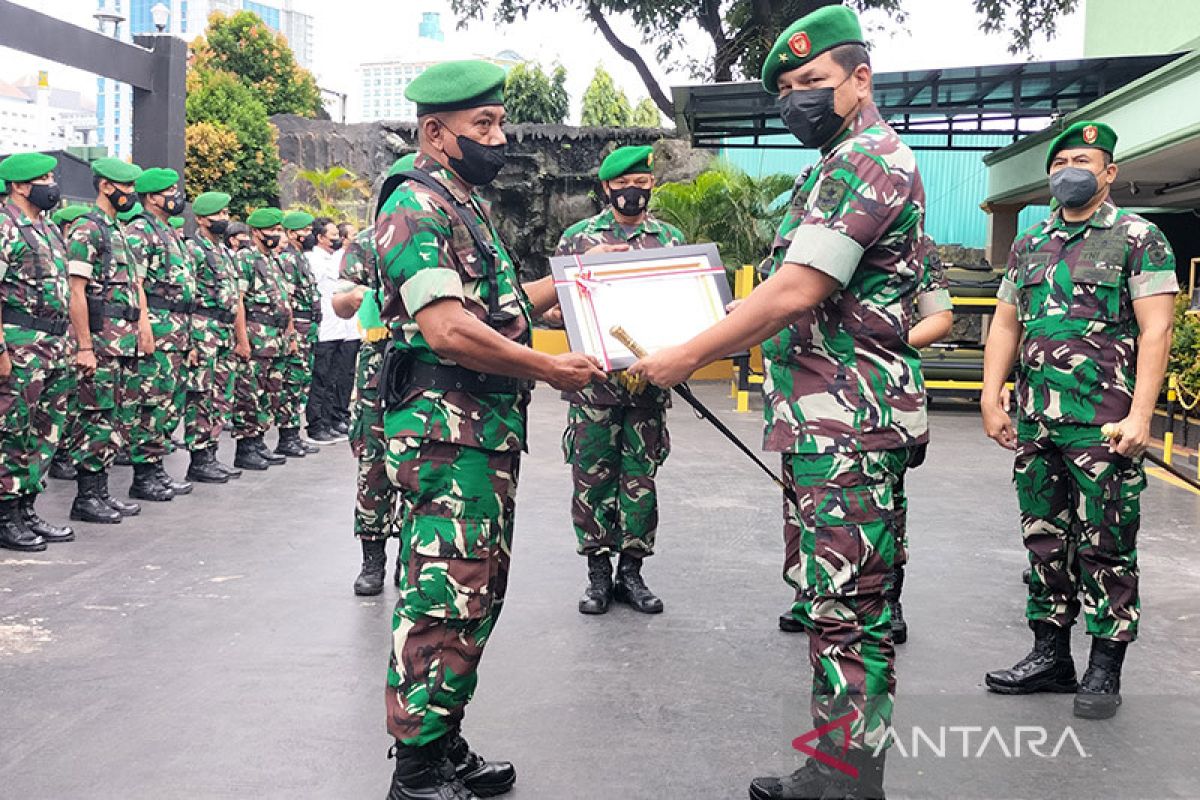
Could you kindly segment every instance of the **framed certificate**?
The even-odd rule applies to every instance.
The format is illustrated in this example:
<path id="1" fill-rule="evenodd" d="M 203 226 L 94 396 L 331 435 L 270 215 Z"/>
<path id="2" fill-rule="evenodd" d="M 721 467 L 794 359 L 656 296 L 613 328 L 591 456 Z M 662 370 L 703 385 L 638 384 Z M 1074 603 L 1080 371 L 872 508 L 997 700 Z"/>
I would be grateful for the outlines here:
<path id="1" fill-rule="evenodd" d="M 622 326 L 638 344 L 650 352 L 685 342 L 723 318 L 731 296 L 725 270 L 715 244 L 705 244 L 587 255 L 551 257 L 551 268 L 572 351 L 594 356 L 609 371 L 626 369 L 638 359 L 610 334 L 612 326 Z"/>

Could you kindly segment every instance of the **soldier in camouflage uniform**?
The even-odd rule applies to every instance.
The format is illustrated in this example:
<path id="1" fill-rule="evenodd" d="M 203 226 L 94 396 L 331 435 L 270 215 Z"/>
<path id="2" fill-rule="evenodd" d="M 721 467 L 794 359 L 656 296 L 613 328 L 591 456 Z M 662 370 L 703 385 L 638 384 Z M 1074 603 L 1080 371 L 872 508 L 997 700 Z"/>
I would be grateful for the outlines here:
<path id="1" fill-rule="evenodd" d="M 153 355 L 154 345 L 136 258 L 116 215 L 131 211 L 136 204 L 134 184 L 142 169 L 112 157 L 93 161 L 92 169 L 98 194 L 94 209 L 71 224 L 67 243 L 71 326 L 78 344 L 75 360 L 77 383 L 71 408 L 70 452 L 77 472 L 78 491 L 71 512 L 71 519 L 112 525 L 140 512 L 140 506 L 115 499 L 108 491 L 107 472 L 119 450 L 127 447 L 136 407 L 135 399 L 128 395 L 136 371 L 139 352 L 145 356 Z"/>
<path id="2" fill-rule="evenodd" d="M 1047 158 L 1051 192 L 1061 205 L 1047 221 L 1032 226 L 1014 242 L 986 348 L 982 408 L 986 433 L 1003 446 L 1016 451 L 1014 474 L 1025 544 L 1032 569 L 1026 614 L 1036 639 L 1032 652 L 1012 668 L 987 674 L 988 689 L 1005 694 L 1076 691 L 1074 715 L 1096 719 L 1113 717 L 1120 702 L 1120 677 L 1127 645 L 1137 637 L 1140 613 L 1136 540 L 1140 522 L 1139 496 L 1146 483 L 1141 458 L 1150 440 L 1150 424 L 1168 363 L 1177 283 L 1174 256 L 1161 231 L 1141 217 L 1117 208 L 1108 198 L 1118 170 L 1112 158 L 1117 135 L 1104 123 L 1081 121 L 1069 127 L 1052 142 Z M 1078 685 L 1070 648 L 1070 631 L 1079 613 L 1081 589 L 1088 635 L 1093 638 L 1088 668 Z M 1001 388 L 1017 357 L 1018 422 L 1015 429 L 1000 402 Z M 1111 443 L 1101 431 L 1102 426 L 1114 425 L 1118 433 Z"/>
<path id="3" fill-rule="evenodd" d="M 642 559 L 653 554 L 658 515 L 655 474 L 670 452 L 666 418 L 671 393 L 653 386 L 628 388 L 626 375 L 616 374 L 579 392 L 562 395 L 570 404 L 563 442 L 564 457 L 571 466 L 574 489 L 571 512 L 580 554 L 588 558 L 589 584 L 577 607 L 582 614 L 604 614 L 614 597 L 642 613 L 662 613 L 663 603 L 646 585 L 641 574 Z M 647 208 L 654 185 L 652 146 L 616 148 L 601 164 L 598 175 L 611 207 L 566 229 L 557 245 L 556 256 L 602 251 L 669 247 L 685 243 L 681 231 L 652 217 Z M 620 553 L 615 590 L 611 557 Z"/>
<path id="4" fill-rule="evenodd" d="M 812 710 L 814 725 L 842 733 L 822 736 L 815 747 L 855 768 L 856 778 L 813 758 L 789 777 L 754 779 L 749 796 L 758 800 L 883 796 L 883 769 L 895 687 L 894 652 L 884 588 L 896 558 L 895 489 L 915 449 L 927 441 L 926 403 L 918 353 L 907 341 L 923 270 L 921 247 L 924 192 L 913 154 L 882 119 L 872 100 L 872 75 L 857 16 L 844 6 L 827 6 L 797 21 L 777 39 L 763 68 L 764 88 L 780 95 L 779 107 L 784 123 L 804 145 L 821 148 L 821 160 L 797 187 L 774 244 L 771 276 L 722 322 L 679 347 L 667 348 L 635 364 L 629 371 L 663 387 L 679 383 L 700 366 L 764 340 L 765 449 L 783 452 L 783 476 L 799 498 L 798 507 L 785 499 L 784 539 L 793 567 L 785 578 L 799 593 L 794 613 L 808 628 L 813 679 Z"/>
<path id="5" fill-rule="evenodd" d="M 251 359 L 235 379 L 234 437 L 237 441 L 237 452 L 234 464 L 238 468 L 260 470 L 287 462 L 285 457 L 271 453 L 263 442 L 263 436 L 273 422 L 281 417 L 283 394 L 284 366 L 288 355 L 298 352 L 290 305 L 288 284 L 276 254 L 283 237 L 282 212 L 274 207 L 255 210 L 246 221 L 253 233 L 254 247 L 240 252 L 236 258 L 245 312 L 246 328 L 251 350 Z"/>
<path id="6" fill-rule="evenodd" d="M 512 764 L 486 762 L 472 752 L 459 732 L 464 711 L 476 688 L 478 664 L 505 600 L 520 456 L 526 442 L 527 379 L 543 378 L 560 390 L 576 390 L 603 374 L 593 360 L 577 354 L 549 356 L 530 349 L 531 317 L 557 303 L 550 279 L 520 286 L 513 261 L 475 188 L 491 182 L 504 162 L 503 69 L 481 62 L 447 62 L 430 68 L 408 86 L 405 97 L 417 104 L 420 150 L 413 176 L 397 175 L 385 181 L 375 234 L 386 299 L 384 317 L 393 322 L 394 341 L 381 372 L 381 391 L 385 393 L 388 475 L 401 494 L 401 589 L 395 612 L 387 697 L 388 731 L 397 740 L 390 800 L 465 800 L 507 792 L 516 780 Z"/>
<path id="7" fill-rule="evenodd" d="M 219 462 L 217 453 L 221 432 L 232 413 L 235 371 L 250 355 L 236 264 L 222 240 L 229 223 L 228 207 L 231 197 L 222 192 L 206 192 L 196 198 L 192 205 L 197 224 L 196 235 L 186 240 L 197 284 L 197 306 L 193 314 L 193 345 L 197 355 L 195 366 L 189 371 L 188 394 L 184 417 L 184 442 L 191 455 L 187 479 L 209 483 L 224 483 L 241 475 L 241 471 Z"/>
<path id="8" fill-rule="evenodd" d="M 281 403 L 281 416 L 276 422 L 280 430 L 276 454 L 293 457 L 303 457 L 320 449 L 303 441 L 299 434 L 313 376 L 314 352 L 321 315 L 320 299 L 307 255 L 315 247 L 316 237 L 313 231 L 313 215 L 300 211 L 286 213 L 282 222 L 288 240 L 278 254 L 278 259 L 288 286 L 296 334 L 297 350 L 286 357 L 284 369 L 284 397 Z"/>
<path id="9" fill-rule="evenodd" d="M 69 386 L 68 297 L 65 244 L 59 229 L 44 215 L 59 202 L 60 192 L 54 175 L 57 159 L 40 153 L 20 153 L 0 160 L 0 177 L 10 194 L 0 201 L 0 547 L 24 551 L 43 551 L 48 543 L 73 541 L 72 529 L 49 524 L 38 516 L 33 506 L 44 485 L 44 477 L 65 426 Z"/>
<path id="10" fill-rule="evenodd" d="M 154 352 L 139 359 L 136 391 L 129 394 L 137 398 L 136 418 L 131 430 L 130 453 L 134 474 L 130 497 L 160 503 L 192 491 L 192 483 L 173 480 L 166 472 L 162 461 L 174 448 L 171 436 L 182 420 L 189 368 L 192 363 L 192 316 L 196 295 L 196 282 L 191 258 L 181 237 L 167 220 L 181 211 L 184 201 L 178 187 L 179 177 L 175 169 L 149 168 L 138 178 L 136 185 L 144 210 L 126 225 L 126 237 L 141 269 L 151 328 L 155 341 Z"/>

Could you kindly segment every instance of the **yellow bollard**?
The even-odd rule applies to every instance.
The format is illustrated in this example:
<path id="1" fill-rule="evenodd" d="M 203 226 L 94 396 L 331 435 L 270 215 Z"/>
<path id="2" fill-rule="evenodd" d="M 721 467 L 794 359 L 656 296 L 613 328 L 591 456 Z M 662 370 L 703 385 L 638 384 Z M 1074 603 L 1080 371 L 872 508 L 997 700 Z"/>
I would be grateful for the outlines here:
<path id="1" fill-rule="evenodd" d="M 1163 461 L 1168 464 L 1172 464 L 1174 436 L 1174 421 L 1175 407 L 1178 397 L 1178 378 L 1172 373 L 1168 378 L 1167 404 L 1166 408 L 1167 418 L 1164 436 L 1164 450 Z"/>

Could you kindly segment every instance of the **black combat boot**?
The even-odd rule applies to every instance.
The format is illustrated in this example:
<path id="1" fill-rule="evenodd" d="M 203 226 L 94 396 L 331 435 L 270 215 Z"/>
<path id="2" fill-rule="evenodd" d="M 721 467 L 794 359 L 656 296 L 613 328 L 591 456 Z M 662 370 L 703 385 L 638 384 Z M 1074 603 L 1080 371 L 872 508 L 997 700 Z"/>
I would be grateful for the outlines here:
<path id="1" fill-rule="evenodd" d="M 281 428 L 279 432 L 279 437 L 277 445 L 274 452 L 278 455 L 295 458 L 303 458 L 309 453 L 300 439 L 298 428 Z"/>
<path id="2" fill-rule="evenodd" d="M 610 554 L 605 553 L 587 555 L 589 584 L 578 604 L 579 613 L 591 615 L 605 614 L 609 609 L 613 593 L 613 569 Z"/>
<path id="3" fill-rule="evenodd" d="M 100 492 L 106 504 L 112 509 L 116 511 L 123 517 L 130 517 L 139 515 L 142 507 L 136 503 L 127 503 L 111 495 L 109 491 L 108 482 L 108 473 L 100 473 L 100 478 L 98 484 Z"/>
<path id="4" fill-rule="evenodd" d="M 116 524 L 122 521 L 123 516 L 118 510 L 111 507 L 106 500 L 106 493 L 102 487 L 106 476 L 104 472 L 94 473 L 78 468 L 77 483 L 77 494 L 70 511 L 70 519 L 101 524 Z"/>
<path id="5" fill-rule="evenodd" d="M 1088 665 L 1074 700 L 1074 716 L 1086 719 L 1107 719 L 1113 717 L 1121 703 L 1120 688 L 1120 678 L 1128 642 L 1093 637 Z"/>
<path id="6" fill-rule="evenodd" d="M 1029 623 L 1034 632 L 1035 642 L 1032 650 L 1025 658 L 1009 669 L 990 672 L 985 677 L 985 683 L 990 691 L 1003 694 L 1025 694 L 1041 692 L 1074 693 L 1078 686 L 1070 647 L 1071 627 L 1062 628 L 1045 621 Z"/>
<path id="7" fill-rule="evenodd" d="M 386 572 L 386 540 L 368 540 L 361 540 L 363 556 L 362 568 L 354 584 L 354 593 L 359 596 L 374 596 L 382 593 Z"/>
<path id="8" fill-rule="evenodd" d="M 622 553 L 618 561 L 617 576 L 613 596 L 616 601 L 625 603 L 638 612 L 649 614 L 657 614 L 663 611 L 663 603 L 646 585 L 641 575 L 642 559 Z"/>
<path id="9" fill-rule="evenodd" d="M 843 756 L 840 748 L 823 739 L 818 745 L 823 752 L 827 752 L 857 772 L 855 776 L 811 758 L 798 770 L 786 777 L 763 777 L 754 779 L 749 788 L 750 800 L 886 800 L 883 786 L 884 776 L 885 750 L 876 757 L 871 750 L 850 750 Z"/>
<path id="10" fill-rule="evenodd" d="M 248 437 L 237 440 L 236 451 L 234 466 L 238 468 L 259 471 L 267 470 L 269 465 L 254 446 L 253 438 Z"/>
<path id="11" fill-rule="evenodd" d="M 389 757 L 395 758 L 396 764 L 387 800 L 478 800 L 478 796 L 467 789 L 457 774 L 456 768 L 446 757 L 446 742 L 444 737 L 434 742 L 420 747 L 397 744 L 389 751 Z"/>
<path id="12" fill-rule="evenodd" d="M 448 737 L 447 757 L 454 766 L 458 777 L 469 791 L 482 798 L 498 796 L 510 792 L 516 781 L 515 766 L 511 762 L 503 761 L 489 762 L 471 750 L 465 739 L 459 734 L 451 733 Z"/>
<path id="13" fill-rule="evenodd" d="M 236 468 L 225 464 L 218 459 L 219 448 L 219 444 L 212 444 L 208 449 L 210 456 L 210 460 L 216 467 L 227 475 L 231 480 L 239 478 L 243 475 L 242 470 Z"/>
<path id="14" fill-rule="evenodd" d="M 50 478 L 58 480 L 75 480 L 77 476 L 77 472 L 75 467 L 68 455 L 60 451 L 56 453 L 52 460 L 48 473 Z"/>
<path id="15" fill-rule="evenodd" d="M 166 472 L 165 467 L 161 461 L 154 464 L 154 475 L 156 480 L 162 485 L 171 491 L 176 496 L 191 494 L 193 490 L 193 484 L 187 481 L 176 481 Z"/>
<path id="16" fill-rule="evenodd" d="M 35 510 L 36 495 L 31 493 L 22 496 L 19 500 L 20 515 L 24 523 L 32 532 L 41 537 L 48 543 L 61 543 L 73 541 L 75 537 L 73 530 L 68 526 L 56 526 L 42 519 Z"/>
<path id="17" fill-rule="evenodd" d="M 13 550 L 31 552 L 44 551 L 47 547 L 46 541 L 27 526 L 22 518 L 18 498 L 0 499 L 0 547 Z"/>
<path id="18" fill-rule="evenodd" d="M 254 448 L 261 458 L 271 466 L 285 464 L 288 460 L 285 456 L 273 454 L 263 441 L 262 435 L 256 437 L 252 440 Z"/>
<path id="19" fill-rule="evenodd" d="M 805 631 L 805 627 L 794 615 L 790 609 L 788 611 L 780 615 L 778 621 L 778 626 L 781 631 L 789 633 L 800 633 Z"/>
<path id="20" fill-rule="evenodd" d="M 189 481 L 214 484 L 220 484 L 227 483 L 231 477 L 217 466 L 212 450 L 206 448 L 191 451 L 189 467 L 186 476 Z"/>
<path id="21" fill-rule="evenodd" d="M 901 600 L 901 596 L 904 580 L 904 566 L 899 566 L 892 569 L 885 584 L 884 597 L 891 611 L 891 633 L 894 644 L 901 644 L 907 641 L 907 624 L 904 618 Z"/>
<path id="22" fill-rule="evenodd" d="M 158 480 L 154 463 L 140 463 L 134 465 L 134 478 L 129 490 L 129 497 L 154 502 L 166 502 L 172 500 L 174 496 L 174 492 Z"/>

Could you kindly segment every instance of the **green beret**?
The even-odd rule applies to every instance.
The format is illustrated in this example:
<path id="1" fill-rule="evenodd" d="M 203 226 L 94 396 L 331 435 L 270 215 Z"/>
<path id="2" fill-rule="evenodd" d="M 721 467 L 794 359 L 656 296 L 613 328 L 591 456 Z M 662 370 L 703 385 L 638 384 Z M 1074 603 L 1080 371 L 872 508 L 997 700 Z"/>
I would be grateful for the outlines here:
<path id="1" fill-rule="evenodd" d="M 3 195 L 7 193 L 7 186 L 4 180 L 0 179 L 0 195 Z"/>
<path id="2" fill-rule="evenodd" d="M 271 207 L 264 207 L 256 210 L 246 219 L 246 223 L 250 228 L 259 229 L 269 228 L 281 225 L 283 218 L 283 212 L 277 208 Z"/>
<path id="3" fill-rule="evenodd" d="M 142 194 L 150 194 L 163 192 L 176 186 L 179 181 L 179 175 L 175 170 L 167 168 L 151 168 L 144 171 L 137 179 L 135 183 L 135 190 Z"/>
<path id="4" fill-rule="evenodd" d="M 282 220 L 283 227 L 287 230 L 292 231 L 296 231 L 312 225 L 315 219 L 313 215 L 306 212 L 305 211 L 290 211 L 283 215 Z"/>
<path id="5" fill-rule="evenodd" d="M 93 161 L 91 167 L 94 175 L 120 184 L 134 184 L 142 173 L 141 168 L 134 164 L 129 163 L 116 158 L 108 157 Z"/>
<path id="6" fill-rule="evenodd" d="M 118 220 L 126 223 L 143 213 L 144 209 L 143 205 L 138 201 L 129 211 L 117 213 Z"/>
<path id="7" fill-rule="evenodd" d="M 490 105 L 502 105 L 506 75 L 505 69 L 491 63 L 475 60 L 443 62 L 428 68 L 410 83 L 405 92 L 405 97 L 417 105 L 417 116 L 423 116 L 430 113 L 467 109 Z"/>
<path id="8" fill-rule="evenodd" d="M 172 216 L 168 218 L 168 224 L 173 228 L 178 230 L 183 228 L 185 223 L 185 218 L 178 216 Z"/>
<path id="9" fill-rule="evenodd" d="M 196 197 L 192 204 L 193 213 L 197 216 L 208 216 L 216 214 L 225 209 L 231 201 L 231 195 L 221 192 L 205 192 Z"/>
<path id="10" fill-rule="evenodd" d="M 25 182 L 35 180 L 53 171 L 58 163 L 56 158 L 42 153 L 29 152 L 13 154 L 0 161 L 0 178 L 7 182 Z"/>
<path id="11" fill-rule="evenodd" d="M 55 224 L 60 226 L 66 223 L 72 222 L 90 211 L 90 206 L 75 204 L 66 206 L 54 212 L 51 216 L 51 221 Z"/>
<path id="12" fill-rule="evenodd" d="M 415 169 L 415 164 L 418 153 L 412 153 L 402 157 L 394 162 L 385 177 L 391 177 L 401 173 Z"/>
<path id="13" fill-rule="evenodd" d="M 1068 127 L 1052 141 L 1046 159 L 1046 169 L 1048 173 L 1054 157 L 1060 150 L 1076 148 L 1095 148 L 1106 152 L 1112 157 L 1117 141 L 1117 135 L 1110 126 L 1102 122 L 1088 121 L 1079 121 Z"/>
<path id="14" fill-rule="evenodd" d="M 627 174 L 653 174 L 654 152 L 652 146 L 625 146 L 618 148 L 603 160 L 598 173 L 598 178 L 603 181 L 608 181 Z"/>
<path id="15" fill-rule="evenodd" d="M 780 74 L 801 67 L 828 50 L 837 46 L 847 44 L 865 45 L 858 18 L 854 11 L 842 5 L 833 5 L 820 8 L 795 22 L 780 35 L 768 55 L 762 69 L 762 84 L 770 94 L 779 94 L 778 79 Z"/>

